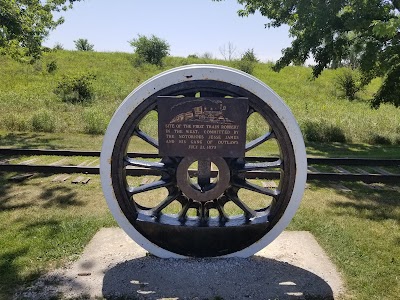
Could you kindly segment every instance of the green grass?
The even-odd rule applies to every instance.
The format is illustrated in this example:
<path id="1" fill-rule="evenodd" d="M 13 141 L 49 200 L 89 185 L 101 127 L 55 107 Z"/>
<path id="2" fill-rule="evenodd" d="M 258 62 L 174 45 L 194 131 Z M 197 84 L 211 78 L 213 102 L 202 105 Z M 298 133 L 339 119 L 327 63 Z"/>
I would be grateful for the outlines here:
<path id="1" fill-rule="evenodd" d="M 327 135 L 332 135 L 330 142 L 340 141 L 333 138 L 343 136 L 346 143 L 361 143 L 376 144 L 380 137 L 384 137 L 393 144 L 399 143 L 400 123 L 400 108 L 395 108 L 390 105 L 383 105 L 377 110 L 370 109 L 368 101 L 379 86 L 379 79 L 372 82 L 363 93 L 358 93 L 358 99 L 351 102 L 342 98 L 335 88 L 335 78 L 340 70 L 325 70 L 319 78 L 314 80 L 311 77 L 311 69 L 304 67 L 289 67 L 284 69 L 279 73 L 275 73 L 266 65 L 260 64 L 256 67 L 254 75 L 263 81 L 282 97 L 292 111 L 303 130 L 303 134 L 308 141 L 324 142 Z M 325 132 L 322 138 L 317 136 L 312 139 L 313 135 L 309 136 L 312 130 Z"/>
<path id="2" fill-rule="evenodd" d="M 97 135 L 77 134 L 49 133 L 15 132 L 9 132 L 0 130 L 0 147 L 5 148 L 20 148 L 33 149 L 37 148 L 48 149 L 70 149 L 93 150 L 100 151 L 102 146 L 103 136 Z M 399 146 L 395 145 L 380 145 L 358 144 L 330 143 L 326 143 L 322 144 L 313 142 L 307 142 L 306 147 L 307 155 L 311 157 L 349 157 L 398 159 L 400 151 Z M 276 150 L 273 145 L 272 148 L 262 145 L 249 152 L 249 156 L 273 155 Z M 154 152 L 154 148 L 143 142 L 139 139 L 134 140 L 135 148 L 133 144 L 129 151 Z"/>
<path id="3" fill-rule="evenodd" d="M 400 150 L 398 145 L 372 145 L 363 143 L 361 144 L 332 143 L 323 143 L 307 142 L 306 147 L 307 155 L 311 157 L 344 157 L 367 158 L 397 159 L 399 159 L 400 155 Z"/>
<path id="4" fill-rule="evenodd" d="M 51 134 L 47 133 L 17 132 L 0 131 L 0 147 L 7 148 L 43 149 L 68 149 L 95 150 L 100 151 L 103 139 L 103 136 L 98 135 L 76 134 L 53 133 Z"/>
<path id="5" fill-rule="evenodd" d="M 66 183 L 51 183 L 52 176 L 41 175 L 22 183 L 12 183 L 6 180 L 14 174 L 0 173 L 0 229 L 2 233 L 0 239 L 0 299 L 9 299 L 15 288 L 29 283 L 48 270 L 54 268 L 59 267 L 72 260 L 76 259 L 95 232 L 106 226 L 114 226 L 115 224 L 106 207 L 105 202 L 101 194 L 100 181 L 98 176 L 93 176 L 89 185 L 74 185 Z"/>
<path id="6" fill-rule="evenodd" d="M 32 65 L 24 65 L 0 56 L 0 147 L 100 150 L 105 127 L 116 109 L 125 97 L 143 81 L 164 70 L 191 63 L 212 63 L 229 65 L 229 62 L 211 60 L 168 57 L 162 68 L 146 65 L 139 69 L 133 68 L 131 55 L 124 53 L 111 53 L 60 51 L 46 54 L 42 60 Z M 52 176 L 37 176 L 23 183 L 13 184 L 6 180 L 14 174 L 0 173 L 0 275 L 0 299 L 9 299 L 14 289 L 27 284 L 45 272 L 77 258 L 86 244 L 100 227 L 115 225 L 103 198 L 98 177 L 93 175 L 89 185 L 51 183 Z M 308 230 L 313 233 L 343 274 L 348 291 L 345 299 L 395 299 L 400 292 L 399 280 L 400 232 L 399 192 L 394 190 L 372 190 L 359 183 L 348 184 L 354 191 L 350 193 L 337 192 L 324 183 L 315 182 L 306 192 L 301 207 L 290 226 L 291 230 Z M 368 101 L 379 86 L 379 79 L 374 81 L 351 102 L 342 98 L 333 85 L 338 71 L 327 70 L 316 80 L 311 80 L 311 69 L 303 67 L 287 67 L 279 73 L 272 72 L 270 64 L 255 64 L 254 75 L 266 83 L 282 97 L 296 117 L 303 131 L 309 156 L 399 158 L 400 130 L 400 109 L 384 104 L 377 110 L 370 110 Z M 65 103 L 52 92 L 63 75 L 73 75 L 78 73 L 93 73 L 97 79 L 93 82 L 95 99 L 86 105 Z M 143 121 L 143 127 L 151 136 L 156 136 L 156 113 L 151 113 Z M 255 117 L 249 120 L 248 132 L 250 137 L 259 136 L 258 130 L 266 126 Z M 142 142 L 132 141 L 131 151 L 154 152 L 153 148 Z M 278 150 L 276 144 L 269 147 L 252 149 L 251 155 L 273 154 Z M 49 75 L 46 69 L 47 63 L 56 61 L 57 69 Z M 49 162 L 55 158 L 45 157 L 44 161 Z"/>
<path id="7" fill-rule="evenodd" d="M 289 227 L 292 230 L 306 230 L 313 233 L 321 245 L 325 249 L 344 277 L 348 291 L 345 299 L 396 299 L 400 291 L 400 283 L 399 279 L 400 269 L 399 259 L 400 255 L 400 208 L 399 201 L 400 191 L 394 191 L 387 188 L 380 190 L 367 189 L 362 183 L 345 183 L 346 187 L 350 187 L 353 191 L 346 193 L 334 190 L 326 183 L 313 182 L 306 192 L 300 208 Z"/>
<path id="8" fill-rule="evenodd" d="M 57 175 L 48 176 L 44 175 L 35 177 L 22 183 L 12 183 L 6 180 L 14 174 L 0 174 L 0 245 L 0 299 L 10 299 L 14 289 L 29 284 L 43 273 L 77 259 L 84 247 L 99 228 L 116 225 L 109 212 L 102 194 L 99 177 L 92 175 L 89 185 L 73 185 L 69 183 L 54 183 L 50 181 Z M 339 192 L 331 188 L 329 183 L 312 182 L 306 192 L 300 208 L 290 226 L 289 230 L 308 230 L 313 234 L 337 266 L 345 281 L 347 290 L 346 299 L 395 299 L 400 292 L 399 278 L 400 266 L 398 259 L 400 255 L 400 206 L 398 202 L 400 192 L 382 184 L 383 190 L 370 189 L 359 183 L 344 183 L 354 191 L 347 193 Z M 0 147 L 7 147 L 99 150 L 101 146 L 101 136 L 77 134 L 71 135 L 56 133 L 14 133 L 0 132 Z M 383 158 L 398 158 L 399 148 L 395 146 L 373 146 L 362 144 L 354 144 L 348 145 L 335 143 L 321 145 L 314 143 L 307 145 L 307 152 L 317 156 L 340 157 L 355 157 L 371 155 Z M 50 163 L 56 161 L 58 157 L 40 157 L 40 162 Z M 76 164 L 89 158 L 68 158 L 68 164 Z M 250 204 L 259 200 L 250 194 L 245 196 Z M 137 144 L 135 150 L 148 151 L 143 145 Z M 20 157 L 15 162 L 29 159 L 29 157 Z M 267 149 L 257 149 L 256 155 Z M 141 182 L 139 177 L 135 182 Z M 146 202 L 145 196 L 141 201 Z"/>
<path id="9" fill-rule="evenodd" d="M 195 63 L 210 63 L 234 66 L 234 62 L 189 58 L 167 57 L 162 68 L 148 65 L 138 68 L 133 67 L 131 53 L 110 53 L 67 51 L 49 52 L 38 62 L 33 65 L 21 64 L 0 56 L 0 120 L 0 129 L 14 131 L 57 132 L 103 134 L 106 125 L 119 105 L 128 94 L 141 83 L 164 70 L 183 65 Z M 379 87 L 380 80 L 376 79 L 362 92 L 357 93 L 357 99 L 351 102 L 343 98 L 335 86 L 335 78 L 342 70 L 327 70 L 316 80 L 311 79 L 311 69 L 304 67 L 288 67 L 277 73 L 272 71 L 270 63 L 256 63 L 253 75 L 263 81 L 281 96 L 290 108 L 301 126 L 305 139 L 309 141 L 379 144 L 400 144 L 400 109 L 386 104 L 375 110 L 371 109 L 368 102 Z M 95 75 L 97 79 L 93 82 L 94 100 L 86 104 L 78 104 L 64 103 L 53 91 L 64 75 L 74 75 L 88 73 Z M 47 72 L 46 65 L 55 60 L 58 69 L 51 73 Z M 250 134 L 257 134 L 257 121 L 251 121 L 249 129 Z"/>

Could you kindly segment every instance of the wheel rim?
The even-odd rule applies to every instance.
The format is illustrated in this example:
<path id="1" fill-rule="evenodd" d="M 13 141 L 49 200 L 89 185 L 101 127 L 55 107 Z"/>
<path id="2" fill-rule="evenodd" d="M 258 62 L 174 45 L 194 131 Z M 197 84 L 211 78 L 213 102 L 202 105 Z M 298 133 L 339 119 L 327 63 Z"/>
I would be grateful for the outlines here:
<path id="1" fill-rule="evenodd" d="M 209 79 L 183 81 L 163 87 L 139 102 L 135 108 L 114 132 L 115 138 L 107 165 L 109 171 L 104 176 L 102 151 L 102 184 L 112 188 L 113 197 L 106 197 L 114 216 L 117 220 L 122 217 L 126 232 L 147 249 L 159 256 L 224 256 L 242 253 L 247 256 L 264 244 L 267 236 L 277 235 L 270 233 L 279 223 L 290 205 L 297 209 L 299 199 L 293 204 L 293 193 L 299 172 L 299 151 L 294 148 L 287 124 L 282 123 L 282 118 L 258 95 L 236 84 Z M 204 97 L 222 96 L 247 97 L 249 101 L 248 119 L 256 113 L 264 119 L 270 129 L 246 144 L 246 157 L 225 158 L 219 157 L 208 159 L 217 165 L 220 180 L 213 187 L 210 182 L 208 196 L 199 200 L 196 193 L 196 189 L 187 184 L 190 179 L 181 179 L 186 176 L 188 167 L 197 158 L 181 157 L 163 157 L 157 162 L 135 159 L 127 155 L 129 144 L 132 136 L 138 137 L 146 143 L 158 149 L 157 141 L 148 134 L 140 129 L 139 124 L 148 114 L 157 110 L 157 97 L 182 95 L 193 96 L 197 93 Z M 280 171 L 279 181 L 276 188 L 267 188 L 251 182 L 245 177 L 247 173 L 256 170 L 269 170 L 274 168 Z M 279 155 L 270 161 L 252 163 L 248 161 L 247 154 L 257 147 L 273 141 L 277 144 Z M 131 186 L 127 169 L 132 166 L 149 169 L 160 175 L 158 180 L 138 186 Z M 257 208 L 251 207 L 242 194 L 243 190 L 268 198 L 265 205 Z M 149 206 L 137 201 L 137 197 L 148 192 L 161 190 L 165 191 L 155 204 Z M 168 212 L 168 206 L 179 203 L 180 208 L 174 213 Z M 226 208 L 230 205 L 238 208 L 233 213 Z M 222 68 L 224 72 L 234 72 L 230 69 Z M 204 163 L 204 159 L 199 159 L 199 166 Z M 210 66 L 201 66 L 208 71 Z M 153 249 L 162 249 L 160 253 Z M 103 180 L 107 175 L 107 183 Z M 194 215 L 188 212 L 195 211 Z"/>

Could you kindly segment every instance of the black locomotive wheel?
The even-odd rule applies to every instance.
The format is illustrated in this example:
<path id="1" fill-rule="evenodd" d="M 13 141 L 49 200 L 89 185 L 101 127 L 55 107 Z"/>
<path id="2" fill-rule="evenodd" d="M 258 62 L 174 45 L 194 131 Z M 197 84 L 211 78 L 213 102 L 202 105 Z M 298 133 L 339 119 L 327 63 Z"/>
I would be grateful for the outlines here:
<path id="1" fill-rule="evenodd" d="M 281 219 L 287 209 L 292 197 L 298 171 L 296 153 L 287 127 L 271 106 L 257 95 L 238 85 L 211 79 L 200 79 L 181 82 L 164 87 L 149 95 L 139 103 L 123 122 L 118 131 L 114 130 L 115 140 L 112 146 L 111 157 L 109 161 L 112 190 L 114 197 L 113 204 L 123 215 L 133 230 L 135 236 L 140 236 L 139 243 L 143 245 L 150 243 L 152 249 L 157 248 L 182 256 L 206 257 L 215 256 L 224 256 L 236 253 L 245 253 L 267 235 Z M 255 116 L 265 124 L 265 131 L 248 141 L 245 148 L 246 155 L 239 157 L 219 157 L 198 158 L 189 156 L 163 156 L 159 161 L 138 159 L 127 154 L 139 139 L 150 147 L 159 148 L 157 139 L 140 126 L 149 115 L 156 116 L 159 109 L 157 100 L 159 96 L 244 97 L 248 100 L 247 120 Z M 276 187 L 264 187 L 260 181 L 251 181 L 246 177 L 251 171 L 272 170 L 280 170 L 280 175 L 276 182 Z M 129 175 L 128 169 L 134 167 L 139 167 L 149 169 L 159 176 L 157 180 L 139 185 L 138 180 Z M 254 162 L 247 159 L 250 153 L 258 147 L 267 149 L 270 143 L 277 151 L 276 155 Z M 151 199 L 145 199 L 151 191 Z"/>

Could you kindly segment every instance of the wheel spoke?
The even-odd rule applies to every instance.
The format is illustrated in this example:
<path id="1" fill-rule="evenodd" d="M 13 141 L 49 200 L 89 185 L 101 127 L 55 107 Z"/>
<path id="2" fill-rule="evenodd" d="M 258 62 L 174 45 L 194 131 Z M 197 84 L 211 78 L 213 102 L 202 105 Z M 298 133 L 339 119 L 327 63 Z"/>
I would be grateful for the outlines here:
<path id="1" fill-rule="evenodd" d="M 176 200 L 180 194 L 179 190 L 178 189 L 174 189 L 173 191 L 169 193 L 169 194 L 162 202 L 152 209 L 152 214 L 155 216 L 159 216 L 162 210 L 172 203 L 172 202 Z"/>
<path id="2" fill-rule="evenodd" d="M 199 209 L 199 216 L 201 220 L 201 222 L 206 223 L 209 217 L 209 208 L 207 204 L 208 203 L 201 203 Z"/>
<path id="3" fill-rule="evenodd" d="M 238 172 L 245 172 L 249 171 L 262 170 L 270 168 L 274 168 L 282 166 L 282 161 L 283 160 L 279 159 L 278 160 L 271 162 L 252 163 L 246 163 L 243 168 L 238 170 Z"/>
<path id="4" fill-rule="evenodd" d="M 148 184 L 146 184 L 136 187 L 132 187 L 128 188 L 128 192 L 129 196 L 133 196 L 132 195 L 145 192 L 160 188 L 167 187 L 173 184 L 173 182 L 164 180 L 159 180 Z"/>
<path id="5" fill-rule="evenodd" d="M 257 138 L 246 144 L 245 148 L 246 150 L 246 152 L 252 149 L 269 140 L 275 137 L 275 134 L 272 132 L 267 132 L 267 133 Z"/>
<path id="6" fill-rule="evenodd" d="M 193 200 L 189 199 L 188 200 L 182 207 L 181 211 L 179 212 L 178 219 L 183 223 L 186 218 L 188 210 L 190 209 L 193 203 Z"/>
<path id="7" fill-rule="evenodd" d="M 158 149 L 159 148 L 158 141 L 157 141 L 153 138 L 141 130 L 140 129 L 139 127 L 136 127 L 134 131 L 134 134 L 149 144 Z"/>
<path id="8" fill-rule="evenodd" d="M 223 203 L 224 204 L 230 200 L 225 196 L 224 196 L 219 199 L 214 201 L 216 209 L 218 210 L 220 219 L 223 222 L 225 222 L 229 220 L 229 216 L 226 213 L 223 207 Z M 224 200 L 221 199 L 224 198 Z"/>
<path id="9" fill-rule="evenodd" d="M 231 189 L 225 193 L 226 197 L 227 197 L 233 202 L 241 209 L 242 209 L 245 215 L 248 219 L 256 217 L 256 211 L 255 211 L 249 207 L 243 202 L 240 200 L 237 194 L 237 192 L 235 192 Z"/>
<path id="10" fill-rule="evenodd" d="M 254 184 L 242 179 L 238 180 L 237 180 L 232 183 L 232 186 L 249 190 L 254 192 L 273 197 L 276 197 L 281 193 L 277 190 L 273 190 L 266 188 L 264 188 Z"/>
<path id="11" fill-rule="evenodd" d="M 248 110 L 247 114 L 247 118 L 249 118 L 255 111 L 255 109 L 251 107 L 249 107 Z"/>
<path id="12" fill-rule="evenodd" d="M 131 166 L 145 168 L 162 171 L 166 171 L 167 170 L 164 163 L 158 162 L 151 162 L 139 160 L 134 159 L 129 157 L 125 157 L 124 162 L 125 160 L 125 166 Z"/>

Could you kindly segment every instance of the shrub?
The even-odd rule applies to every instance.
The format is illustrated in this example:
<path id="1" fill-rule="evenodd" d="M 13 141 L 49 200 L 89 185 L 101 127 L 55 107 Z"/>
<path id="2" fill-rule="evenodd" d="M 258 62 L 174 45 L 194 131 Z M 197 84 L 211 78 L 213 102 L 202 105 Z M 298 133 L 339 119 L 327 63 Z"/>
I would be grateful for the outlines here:
<path id="1" fill-rule="evenodd" d="M 344 134 L 342 129 L 332 124 L 331 124 L 324 120 L 320 120 L 314 121 L 306 120 L 301 126 L 302 131 L 304 139 L 309 142 L 337 142 L 344 143 L 346 142 L 346 138 Z"/>
<path id="2" fill-rule="evenodd" d="M 53 46 L 53 50 L 56 51 L 60 50 L 64 50 L 64 48 L 62 44 L 61 43 L 57 43 Z"/>
<path id="3" fill-rule="evenodd" d="M 253 62 L 255 63 L 259 61 L 256 56 L 254 52 L 254 49 L 248 49 L 241 57 L 242 62 L 243 60 Z"/>
<path id="4" fill-rule="evenodd" d="M 361 80 L 361 76 L 355 71 L 353 71 L 349 69 L 345 69 L 340 73 L 336 76 L 335 81 L 337 88 L 344 94 L 346 98 L 350 100 L 354 100 L 355 98 L 356 93 L 358 92 L 363 88 L 363 84 Z"/>
<path id="5" fill-rule="evenodd" d="M 252 74 L 255 66 L 255 63 L 251 61 L 247 60 L 237 60 L 239 61 L 235 61 L 234 66 L 238 69 L 249 74 Z"/>
<path id="6" fill-rule="evenodd" d="M 135 55 L 134 53 L 131 59 L 132 65 L 136 68 L 138 68 L 144 65 L 143 64 L 147 63 L 146 62 L 142 57 L 135 53 Z"/>
<path id="7" fill-rule="evenodd" d="M 384 145 L 391 145 L 392 143 L 393 142 L 389 138 L 379 134 L 373 134 L 368 141 L 368 143 L 373 145 L 377 144 Z"/>
<path id="8" fill-rule="evenodd" d="M 93 80 L 95 80 L 96 76 L 90 73 L 72 76 L 68 76 L 64 75 L 54 91 L 54 93 L 60 97 L 63 102 L 75 103 L 79 103 L 90 102 L 94 97 L 94 93 L 92 85 Z"/>
<path id="9" fill-rule="evenodd" d="M 234 66 L 238 69 L 249 74 L 252 74 L 256 63 L 258 62 L 258 60 L 255 55 L 253 49 L 248 49 L 241 57 L 241 59 L 237 61 L 235 61 Z"/>
<path id="10" fill-rule="evenodd" d="M 56 71 L 58 66 L 57 67 L 57 62 L 54 60 L 50 61 L 50 62 L 46 64 L 46 68 L 48 73 L 52 73 Z"/>
<path id="11" fill-rule="evenodd" d="M 201 56 L 202 59 L 211 60 L 213 59 L 213 54 L 210 52 L 204 52 Z"/>
<path id="12" fill-rule="evenodd" d="M 93 51 L 94 49 L 94 45 L 89 43 L 87 39 L 83 39 L 81 38 L 75 41 L 74 41 L 76 49 L 79 51 Z"/>
<path id="13" fill-rule="evenodd" d="M 134 50 L 138 57 L 148 63 L 160 66 L 162 65 L 162 59 L 168 55 L 169 55 L 169 50 L 170 46 L 166 41 L 159 38 L 153 35 L 149 38 L 142 35 L 138 35 L 138 38 L 129 41 L 130 45 L 136 50 Z"/>
<path id="14" fill-rule="evenodd" d="M 54 132 L 56 128 L 56 118 L 53 113 L 52 113 L 47 110 L 42 109 L 37 112 L 33 114 L 31 121 L 32 128 L 34 131 L 47 132 Z"/>

